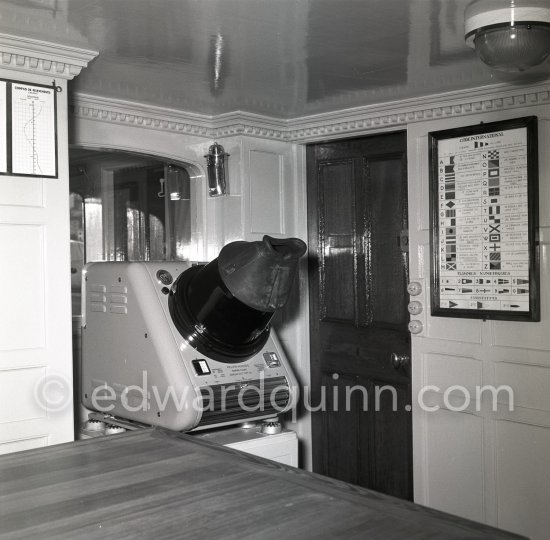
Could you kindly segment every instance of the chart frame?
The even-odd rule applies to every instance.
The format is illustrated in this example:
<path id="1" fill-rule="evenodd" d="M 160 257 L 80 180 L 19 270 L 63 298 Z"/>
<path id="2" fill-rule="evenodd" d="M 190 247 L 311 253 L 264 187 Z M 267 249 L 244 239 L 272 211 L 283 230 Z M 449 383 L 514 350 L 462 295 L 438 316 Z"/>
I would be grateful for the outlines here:
<path id="1" fill-rule="evenodd" d="M 538 208 L 538 121 L 536 116 L 529 116 L 438 131 L 428 133 L 429 151 L 429 175 L 431 278 L 431 315 L 439 317 L 467 318 L 489 320 L 500 320 L 534 322 L 540 321 L 540 258 Z M 444 261 L 441 255 L 440 238 L 440 164 L 439 147 L 443 141 L 480 135 L 496 137 L 507 130 L 523 129 L 521 136 L 526 148 L 527 188 L 527 201 L 522 197 L 518 204 L 523 205 L 522 211 L 527 213 L 527 253 L 522 262 L 528 264 L 528 296 L 528 310 L 516 311 L 509 309 L 485 309 L 469 307 L 447 307 L 442 305 L 440 271 L 441 265 Z M 484 194 L 479 197 L 481 208 Z M 482 182 L 481 174 L 478 181 Z M 458 228 L 455 232 L 458 237 Z"/>
<path id="2" fill-rule="evenodd" d="M 7 171 L 0 171 L 0 176 L 40 178 L 58 178 L 59 170 L 58 154 L 57 103 L 57 93 L 61 91 L 61 87 L 57 86 L 55 80 L 50 85 L 11 79 L 0 78 L 0 81 L 5 83 L 6 90 L 5 95 L 5 111 L 6 125 L 0 127 L 4 131 L 5 139 L 5 145 L 7 167 Z M 45 88 L 53 91 L 53 125 L 51 129 L 52 143 L 54 145 L 53 152 L 55 163 L 54 167 L 56 171 L 52 174 L 30 173 L 13 172 L 13 130 L 12 89 L 13 85 L 20 85 L 32 88 Z"/>

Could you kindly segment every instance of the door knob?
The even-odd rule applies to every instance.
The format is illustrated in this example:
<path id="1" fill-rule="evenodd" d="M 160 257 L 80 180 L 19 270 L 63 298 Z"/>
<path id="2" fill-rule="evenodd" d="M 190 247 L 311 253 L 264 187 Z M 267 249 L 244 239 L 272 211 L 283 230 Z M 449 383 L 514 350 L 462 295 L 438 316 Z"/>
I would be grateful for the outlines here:
<path id="1" fill-rule="evenodd" d="M 393 353 L 391 355 L 391 360 L 392 366 L 396 369 L 402 368 L 410 363 L 410 356 L 405 354 L 401 354 Z"/>

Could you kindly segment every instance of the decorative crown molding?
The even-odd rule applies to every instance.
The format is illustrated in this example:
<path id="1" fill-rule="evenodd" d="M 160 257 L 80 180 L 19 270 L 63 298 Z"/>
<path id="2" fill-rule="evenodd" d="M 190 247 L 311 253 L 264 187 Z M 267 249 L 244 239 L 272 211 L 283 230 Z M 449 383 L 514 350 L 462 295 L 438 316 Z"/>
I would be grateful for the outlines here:
<path id="1" fill-rule="evenodd" d="M 219 115 L 214 118 L 212 126 L 216 137 L 220 138 L 226 136 L 239 135 L 270 139 L 288 141 L 288 120 L 280 119 L 242 111 L 235 111 L 235 112 Z"/>
<path id="2" fill-rule="evenodd" d="M 70 46 L 57 44 L 39 40 L 0 33 L 0 50 L 1 60 L 0 67 L 26 72 L 53 76 L 64 79 L 71 79 L 78 75 L 83 68 L 87 66 L 90 61 L 97 56 L 98 52 Z"/>
<path id="3" fill-rule="evenodd" d="M 190 113 L 162 107 L 145 105 L 129 101 L 112 98 L 107 98 L 78 93 L 72 96 L 70 111 L 73 117 L 127 125 L 156 130 L 182 133 L 210 138 L 215 136 L 212 116 Z"/>
<path id="4" fill-rule="evenodd" d="M 286 121 L 240 111 L 214 116 L 186 112 L 160 107 L 145 105 L 129 101 L 77 93 L 73 97 L 71 104 L 71 113 L 73 117 L 128 125 L 155 130 L 177 132 L 209 139 L 243 135 L 280 140 L 286 140 Z"/>
<path id="5" fill-rule="evenodd" d="M 550 103 L 550 81 L 537 86 L 515 87 L 504 84 L 463 91 L 452 92 L 349 109 L 286 120 L 239 111 L 215 116 L 204 115 L 145 105 L 122 100 L 106 98 L 83 94 L 74 94 L 72 102 L 72 116 L 106 122 L 119 123 L 157 130 L 177 132 L 211 139 L 232 136 L 248 136 L 282 141 L 302 143 L 402 128 L 411 123 L 430 120 L 464 116 L 482 113 Z"/>
<path id="6" fill-rule="evenodd" d="M 344 137 L 378 131 L 402 128 L 411 123 L 439 119 L 472 115 L 482 113 L 550 103 L 550 81 L 537 86 L 513 87 L 508 84 L 501 84 L 460 91 L 436 94 L 423 97 L 337 111 L 325 114 L 297 118 L 287 121 L 286 139 L 295 142 L 312 142 L 329 138 Z"/>

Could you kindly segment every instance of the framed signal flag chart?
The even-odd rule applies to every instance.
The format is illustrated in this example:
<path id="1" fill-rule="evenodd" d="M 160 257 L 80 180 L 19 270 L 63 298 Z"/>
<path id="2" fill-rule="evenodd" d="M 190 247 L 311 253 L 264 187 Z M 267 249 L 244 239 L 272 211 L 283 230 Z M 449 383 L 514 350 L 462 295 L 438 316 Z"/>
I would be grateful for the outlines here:
<path id="1" fill-rule="evenodd" d="M 473 318 L 535 322 L 540 320 L 540 293 L 538 229 L 538 167 L 537 118 L 532 116 L 429 133 L 431 233 L 431 315 L 436 316 Z"/>

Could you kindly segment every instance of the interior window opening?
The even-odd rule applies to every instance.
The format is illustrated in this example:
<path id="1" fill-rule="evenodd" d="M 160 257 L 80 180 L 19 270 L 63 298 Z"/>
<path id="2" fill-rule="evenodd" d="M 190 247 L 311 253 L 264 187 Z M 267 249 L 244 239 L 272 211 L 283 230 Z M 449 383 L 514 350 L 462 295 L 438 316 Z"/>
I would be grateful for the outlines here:
<path id="1" fill-rule="evenodd" d="M 149 157 L 123 152 L 81 149 L 71 149 L 69 153 L 70 177 L 70 231 L 71 253 L 71 282 L 73 301 L 73 316 L 79 316 L 81 307 L 80 299 L 82 267 L 88 262 L 101 261 L 116 261 L 187 260 L 195 258 L 199 250 L 193 243 L 194 237 L 192 223 L 196 222 L 198 187 L 194 181 L 195 177 L 186 166 Z"/>

